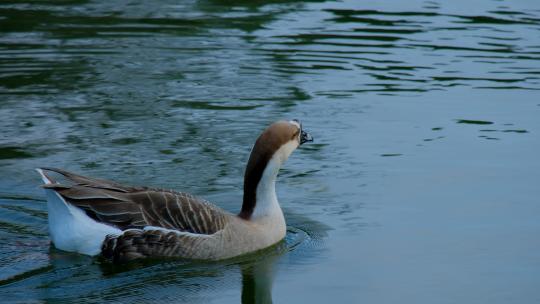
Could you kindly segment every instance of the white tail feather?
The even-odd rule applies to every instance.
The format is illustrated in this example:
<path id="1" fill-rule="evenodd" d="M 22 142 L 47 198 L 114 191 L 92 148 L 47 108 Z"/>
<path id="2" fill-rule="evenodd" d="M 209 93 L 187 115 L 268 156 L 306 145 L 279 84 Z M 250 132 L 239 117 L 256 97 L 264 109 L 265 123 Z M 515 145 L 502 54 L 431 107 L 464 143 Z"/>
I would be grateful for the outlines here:
<path id="1" fill-rule="evenodd" d="M 67 251 L 71 251 L 89 255 L 95 255 L 100 253 L 102 243 L 106 236 L 110 234 L 114 234 L 118 235 L 122 233 L 120 229 L 101 223 L 97 222 L 91 218 L 82 210 L 68 203 L 55 191 L 51 189 L 45 189 L 47 200 L 48 211 L 49 231 L 52 240 L 56 248 Z M 43 172 L 41 169 L 36 169 L 41 176 L 44 184 L 51 184 L 52 182 Z"/>
<path id="2" fill-rule="evenodd" d="M 45 184 L 51 184 L 52 182 L 44 173 L 42 169 L 38 168 L 34 169 L 39 173 L 42 179 Z"/>

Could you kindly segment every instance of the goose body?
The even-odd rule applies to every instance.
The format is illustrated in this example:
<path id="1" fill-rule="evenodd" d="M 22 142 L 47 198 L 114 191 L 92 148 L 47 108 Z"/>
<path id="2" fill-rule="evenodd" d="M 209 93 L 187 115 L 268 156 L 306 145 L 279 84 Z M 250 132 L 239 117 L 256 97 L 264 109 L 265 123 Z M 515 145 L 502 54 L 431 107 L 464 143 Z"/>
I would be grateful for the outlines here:
<path id="1" fill-rule="evenodd" d="M 90 255 L 100 255 L 114 262 L 123 262 L 144 257 L 175 257 L 202 260 L 220 260 L 259 250 L 275 244 L 284 238 L 286 231 L 286 223 L 275 192 L 275 182 L 280 167 L 300 144 L 311 140 L 311 136 L 302 130 L 300 123 L 294 120 L 276 122 L 263 131 L 253 147 L 244 176 L 244 193 L 241 213 L 237 215 L 226 211 L 204 200 L 187 193 L 153 188 L 125 186 L 115 182 L 78 175 L 61 169 L 49 168 L 37 169 L 44 182 L 48 208 L 49 232 L 53 243 L 58 249 Z M 63 176 L 69 184 L 57 183 L 48 172 L 54 172 Z"/>

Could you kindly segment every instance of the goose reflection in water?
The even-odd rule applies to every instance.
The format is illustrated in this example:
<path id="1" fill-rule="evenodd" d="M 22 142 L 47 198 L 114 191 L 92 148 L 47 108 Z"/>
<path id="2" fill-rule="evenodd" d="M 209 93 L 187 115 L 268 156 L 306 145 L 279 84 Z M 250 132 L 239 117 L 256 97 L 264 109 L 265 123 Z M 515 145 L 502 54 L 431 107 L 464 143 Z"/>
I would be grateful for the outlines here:
<path id="1" fill-rule="evenodd" d="M 217 292 L 228 298 L 230 294 L 223 291 L 233 291 L 239 289 L 241 303 L 272 303 L 272 288 L 275 275 L 277 271 L 276 265 L 286 253 L 290 249 L 284 241 L 275 246 L 254 254 L 227 261 L 212 263 L 203 263 L 185 262 L 181 260 L 143 260 L 130 262 L 122 265 L 115 265 L 99 259 L 97 263 L 104 278 L 90 283 L 81 290 L 81 287 L 70 289 L 70 297 L 95 299 L 97 293 L 105 289 L 107 293 L 101 293 L 99 297 L 104 299 L 121 294 L 123 298 L 131 299 L 135 301 L 169 301 L 174 299 L 173 303 L 205 303 L 209 294 Z M 79 256 L 51 249 L 51 255 L 54 259 L 55 267 L 65 269 L 66 280 L 62 281 L 64 285 L 78 275 L 77 272 L 85 272 L 83 268 L 77 270 L 61 267 L 74 263 L 73 259 L 79 259 Z M 230 280 L 238 271 L 241 275 L 241 280 Z M 140 293 L 140 286 L 153 291 Z"/>
<path id="2" fill-rule="evenodd" d="M 242 279 L 242 290 L 241 299 L 243 304 L 252 303 L 272 303 L 272 288 L 275 271 L 275 262 L 279 259 L 279 255 L 270 255 L 261 260 L 251 264 L 251 265 L 241 265 Z"/>

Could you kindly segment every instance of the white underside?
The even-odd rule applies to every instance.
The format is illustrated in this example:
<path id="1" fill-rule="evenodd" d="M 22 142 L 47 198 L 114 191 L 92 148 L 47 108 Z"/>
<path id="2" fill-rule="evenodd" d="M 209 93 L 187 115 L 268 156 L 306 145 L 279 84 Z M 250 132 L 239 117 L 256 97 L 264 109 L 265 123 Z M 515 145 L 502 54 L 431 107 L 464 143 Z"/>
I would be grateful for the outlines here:
<path id="1" fill-rule="evenodd" d="M 47 200 L 48 212 L 49 232 L 55 247 L 62 250 L 76 252 L 88 255 L 96 255 L 100 253 L 102 244 L 106 236 L 110 234 L 117 235 L 123 233 L 120 229 L 104 224 L 98 222 L 87 216 L 84 211 L 68 203 L 58 194 L 53 190 L 49 189 L 45 189 Z M 43 173 L 41 169 L 35 169 L 40 173 L 45 184 L 50 184 L 51 182 Z"/>

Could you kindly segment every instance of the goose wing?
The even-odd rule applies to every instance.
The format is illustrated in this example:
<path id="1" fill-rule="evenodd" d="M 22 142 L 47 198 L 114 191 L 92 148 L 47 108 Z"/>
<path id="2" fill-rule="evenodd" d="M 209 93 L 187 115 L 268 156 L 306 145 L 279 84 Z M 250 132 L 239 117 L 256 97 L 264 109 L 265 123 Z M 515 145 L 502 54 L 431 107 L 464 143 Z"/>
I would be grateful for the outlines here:
<path id="1" fill-rule="evenodd" d="M 72 184 L 66 185 L 54 182 L 52 178 L 48 177 L 53 183 L 44 185 L 45 188 L 52 189 L 62 196 L 67 202 L 85 211 L 87 215 L 97 221 L 112 225 L 122 230 L 133 228 L 140 229 L 147 226 L 151 226 L 199 234 L 213 234 L 223 229 L 231 214 L 204 200 L 187 193 L 143 187 L 126 186 L 110 181 L 82 176 L 64 170 L 53 168 L 42 168 L 42 170 L 55 172 L 64 176 Z"/>
<path id="2" fill-rule="evenodd" d="M 120 236 L 108 235 L 103 242 L 101 255 L 115 263 L 122 263 L 137 259 L 149 257 L 178 257 L 190 259 L 194 258 L 203 259 L 213 259 L 212 252 L 205 245 L 206 241 L 213 236 L 193 234 L 164 229 L 157 229 L 149 227 L 146 229 L 131 229 L 125 230 Z"/>

